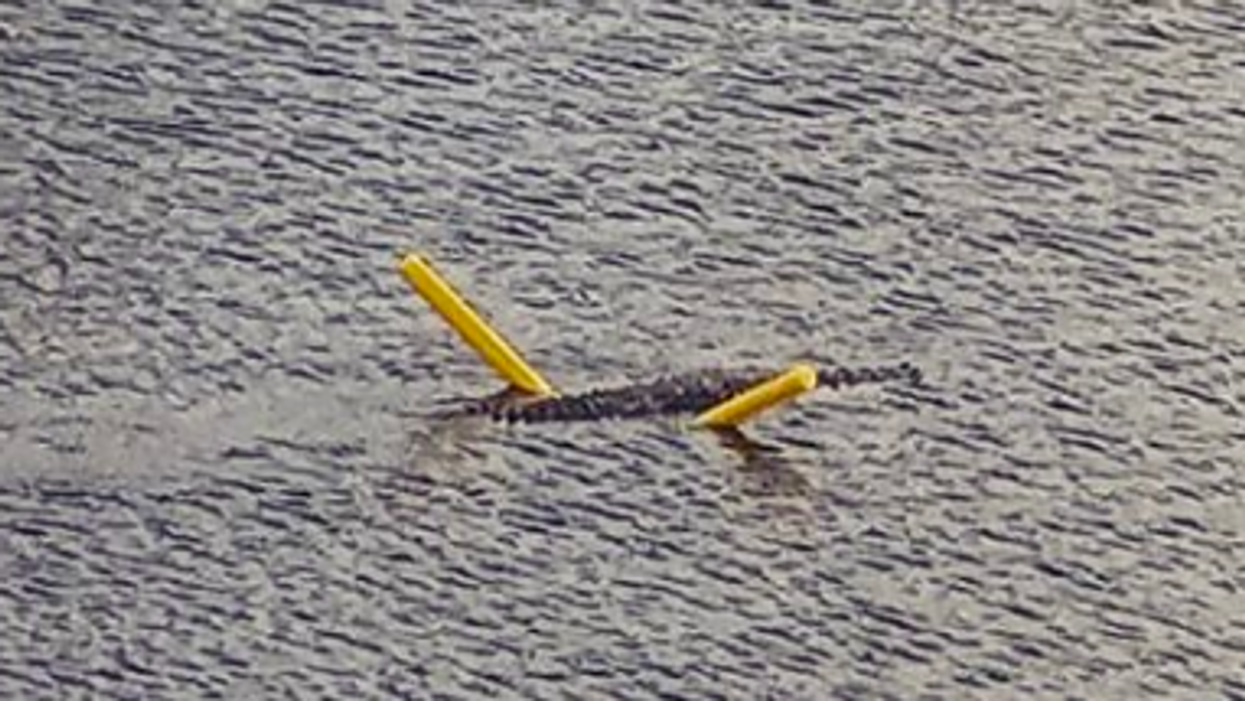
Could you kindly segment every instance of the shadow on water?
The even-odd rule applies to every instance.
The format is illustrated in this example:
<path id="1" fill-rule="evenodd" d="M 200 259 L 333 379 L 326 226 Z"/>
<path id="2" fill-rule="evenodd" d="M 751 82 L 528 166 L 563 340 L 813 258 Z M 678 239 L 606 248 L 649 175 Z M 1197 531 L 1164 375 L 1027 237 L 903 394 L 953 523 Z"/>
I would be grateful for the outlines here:
<path id="1" fill-rule="evenodd" d="M 734 466 L 733 475 L 741 493 L 751 497 L 809 497 L 813 490 L 808 479 L 792 462 L 786 455 L 782 446 L 753 439 L 737 427 L 713 431 L 718 443 L 740 459 L 740 464 Z"/>
<path id="2" fill-rule="evenodd" d="M 509 424 L 478 413 L 458 414 L 455 407 L 510 398 L 511 394 L 503 392 L 480 399 L 455 399 L 440 403 L 442 407 L 428 412 L 412 411 L 403 414 L 411 423 L 405 439 L 404 460 L 410 466 L 436 465 L 450 474 L 462 476 L 476 470 L 489 470 L 484 464 L 496 458 L 494 453 L 495 443 L 525 430 L 532 431 L 533 440 L 529 444 L 519 437 L 518 449 L 527 453 L 543 434 L 542 428 Z M 694 430 L 697 434 L 711 437 L 718 448 L 726 479 L 732 493 L 752 499 L 811 497 L 814 491 L 813 485 L 782 444 L 755 439 L 740 428 Z M 607 441 L 609 449 L 629 453 L 634 457 L 644 455 L 644 450 L 634 446 L 629 450 L 625 439 L 595 435 L 579 438 L 576 444 L 562 444 L 563 452 L 592 453 L 601 448 L 592 444 L 597 441 Z M 660 423 L 674 435 L 682 430 L 676 420 L 660 419 Z M 624 420 L 604 420 L 599 423 L 602 427 L 626 425 Z M 555 462 L 562 454 L 556 446 L 545 458 Z"/>

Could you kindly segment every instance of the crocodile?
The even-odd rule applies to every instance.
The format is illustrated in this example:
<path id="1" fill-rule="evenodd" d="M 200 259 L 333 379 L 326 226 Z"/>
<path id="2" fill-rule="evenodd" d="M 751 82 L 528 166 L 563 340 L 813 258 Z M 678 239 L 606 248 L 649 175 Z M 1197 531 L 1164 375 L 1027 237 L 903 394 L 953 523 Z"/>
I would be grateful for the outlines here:
<path id="1" fill-rule="evenodd" d="M 705 411 L 776 374 L 772 368 L 744 367 L 723 369 L 710 369 L 665 376 L 648 382 L 596 389 L 569 395 L 541 397 L 509 389 L 482 399 L 470 400 L 437 415 L 444 418 L 464 416 L 480 416 L 503 422 L 518 423 L 574 422 L 694 414 Z M 834 389 L 895 381 L 920 382 L 921 371 L 910 363 L 903 362 L 895 365 L 853 368 L 837 367 L 817 370 L 818 386 Z"/>

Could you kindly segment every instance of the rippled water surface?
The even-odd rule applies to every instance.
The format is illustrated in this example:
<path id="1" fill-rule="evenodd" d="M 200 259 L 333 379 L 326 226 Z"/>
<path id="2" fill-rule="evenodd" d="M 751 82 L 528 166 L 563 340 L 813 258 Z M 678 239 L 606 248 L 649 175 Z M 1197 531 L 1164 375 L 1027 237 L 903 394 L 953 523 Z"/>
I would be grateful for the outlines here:
<path id="1" fill-rule="evenodd" d="M 0 698 L 259 698 L 1245 698 L 1245 8 L 1229 2 L 698 3 L 101 3 L 0 1 Z M 747 442 L 695 431 L 671 419 L 520 427 L 427 420 L 441 401 L 498 389 L 494 380 L 396 276 L 397 252 L 423 250 L 560 386 L 588 387 L 707 366 L 832 358 L 847 365 L 910 361 L 925 370 L 925 384 L 820 393 L 750 427 Z"/>

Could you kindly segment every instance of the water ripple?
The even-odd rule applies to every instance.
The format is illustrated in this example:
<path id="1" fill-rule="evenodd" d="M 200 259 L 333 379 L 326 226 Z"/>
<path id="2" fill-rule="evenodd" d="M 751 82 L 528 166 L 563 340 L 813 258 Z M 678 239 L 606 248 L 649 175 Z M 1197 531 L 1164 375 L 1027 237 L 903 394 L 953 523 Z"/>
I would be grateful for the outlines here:
<path id="1" fill-rule="evenodd" d="M 56 3 L 0 9 L 0 482 L 0 695 L 24 698 L 174 696 L 882 698 L 1245 696 L 1241 494 L 1243 171 L 1240 10 L 1232 5 L 949 5 L 893 9 L 778 2 L 735 8 L 654 4 L 463 7 L 419 2 L 399 13 L 380 4 L 109 7 Z M 531 427 L 433 423 L 423 416 L 441 400 L 493 390 L 495 381 L 408 291 L 394 272 L 396 251 L 422 249 L 561 387 L 594 387 L 704 366 L 814 358 L 859 365 L 908 360 L 925 371 L 924 385 L 817 394 L 741 435 L 709 436 L 667 421 Z"/>

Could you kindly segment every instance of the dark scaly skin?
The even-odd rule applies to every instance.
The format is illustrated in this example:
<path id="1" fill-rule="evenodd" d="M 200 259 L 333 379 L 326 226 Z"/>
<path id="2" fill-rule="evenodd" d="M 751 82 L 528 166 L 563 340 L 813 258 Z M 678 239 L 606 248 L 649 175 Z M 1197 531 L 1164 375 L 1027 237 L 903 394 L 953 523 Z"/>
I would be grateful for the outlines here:
<path id="1" fill-rule="evenodd" d="M 700 413 L 777 374 L 775 370 L 758 368 L 712 369 L 661 378 L 651 382 L 594 390 L 567 396 L 540 398 L 509 390 L 450 411 L 447 416 L 486 416 L 495 420 L 522 423 L 568 422 Z M 920 381 L 920 370 L 907 363 L 891 366 L 822 369 L 818 371 L 818 386 L 833 389 L 903 380 L 915 383 Z"/>

